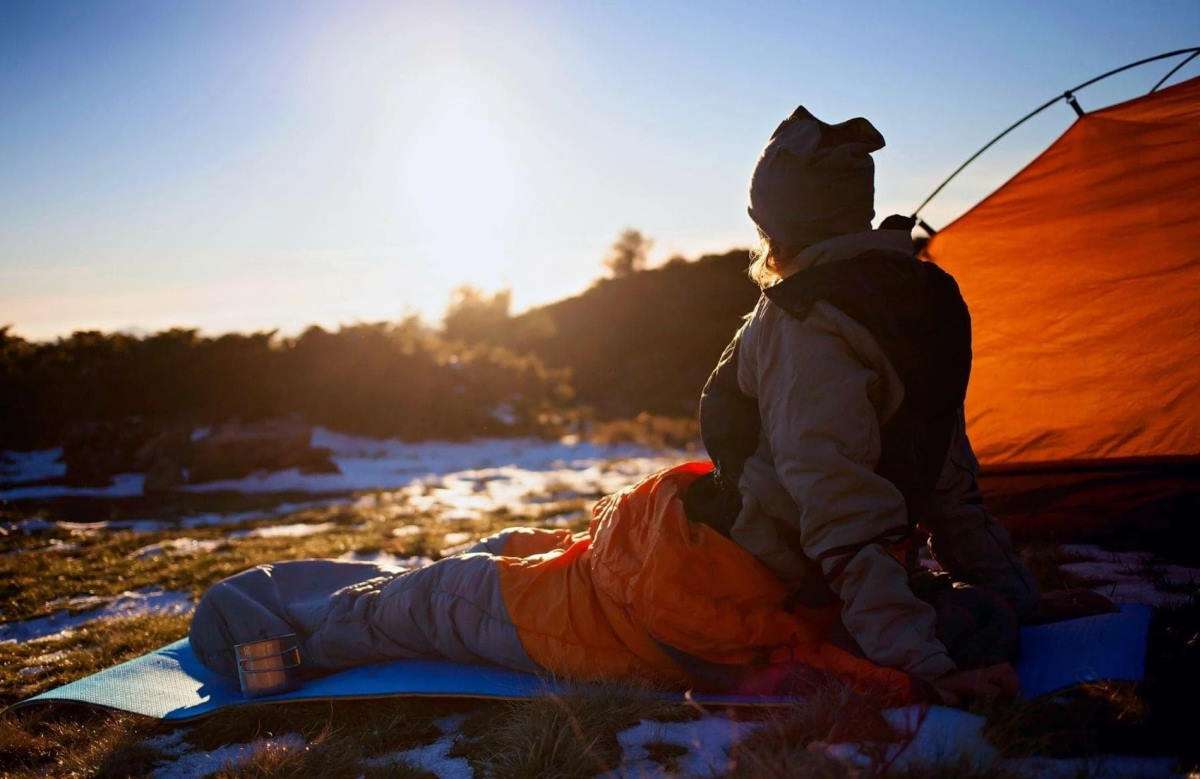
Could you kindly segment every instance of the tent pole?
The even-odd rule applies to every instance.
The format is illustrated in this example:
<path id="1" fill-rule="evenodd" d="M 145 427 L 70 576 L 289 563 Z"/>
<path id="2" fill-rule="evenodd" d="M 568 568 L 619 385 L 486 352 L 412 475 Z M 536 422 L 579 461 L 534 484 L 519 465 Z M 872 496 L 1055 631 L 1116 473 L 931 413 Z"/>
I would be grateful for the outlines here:
<path id="1" fill-rule="evenodd" d="M 915 218 L 935 196 L 939 194 L 958 174 L 986 151 L 1012 131 L 1060 100 L 1066 99 L 1079 116 L 1084 116 L 1084 112 L 1075 100 L 1073 94 L 1078 91 L 1109 77 L 1133 68 L 1155 61 L 1185 54 L 1191 54 L 1154 87 L 1151 92 L 1155 91 L 1163 82 L 1189 61 L 1200 54 L 1200 47 L 1192 47 L 1164 53 L 1133 62 L 1102 74 L 1067 90 L 1042 104 L 1006 128 L 963 162 L 932 191 L 910 215 Z"/>
<path id="2" fill-rule="evenodd" d="M 1063 96 L 1073 110 L 1074 110 L 1078 117 L 1082 118 L 1085 114 L 1084 110 L 1083 110 L 1072 92 L 1068 91 Z"/>
<path id="3" fill-rule="evenodd" d="M 1156 91 L 1177 72 L 1198 56 L 1200 53 L 1199 49 L 1184 59 L 1168 72 L 1163 78 L 1158 81 L 1150 91 L 1151 94 Z"/>

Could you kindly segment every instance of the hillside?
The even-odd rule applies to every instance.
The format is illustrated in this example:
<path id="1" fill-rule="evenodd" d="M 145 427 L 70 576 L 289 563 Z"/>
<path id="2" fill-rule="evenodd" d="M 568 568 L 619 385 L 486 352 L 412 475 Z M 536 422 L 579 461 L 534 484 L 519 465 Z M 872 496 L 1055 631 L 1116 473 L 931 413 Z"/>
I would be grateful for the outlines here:
<path id="1" fill-rule="evenodd" d="M 630 416 L 642 412 L 686 416 L 694 414 L 701 387 L 744 314 L 751 310 L 759 291 L 744 273 L 749 261 L 745 249 L 707 256 L 692 262 L 674 261 L 664 266 L 598 282 L 582 294 L 525 312 L 513 319 L 499 340 L 517 353 L 532 353 L 548 367 L 570 369 L 577 400 L 606 417 Z"/>

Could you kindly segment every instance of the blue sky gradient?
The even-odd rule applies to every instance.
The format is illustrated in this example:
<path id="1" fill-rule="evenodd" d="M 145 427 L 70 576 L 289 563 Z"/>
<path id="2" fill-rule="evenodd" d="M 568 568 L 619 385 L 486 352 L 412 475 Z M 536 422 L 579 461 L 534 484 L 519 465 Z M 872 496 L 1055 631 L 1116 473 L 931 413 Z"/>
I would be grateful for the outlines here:
<path id="1" fill-rule="evenodd" d="M 745 212 L 745 187 L 757 153 L 776 124 L 800 103 L 830 122 L 867 115 L 889 140 L 877 158 L 878 213 L 909 212 L 944 175 L 1000 128 L 1062 89 L 1127 61 L 1200 42 L 1198 2 L 912 3 L 589 3 L 5 2 L 0 5 L 0 317 L 26 337 L 49 338 L 72 330 L 193 326 L 216 332 L 396 318 L 413 311 L 435 322 L 456 284 L 512 288 L 519 308 L 578 292 L 600 273 L 603 253 L 620 228 L 634 225 L 656 239 L 656 259 L 748 245 L 754 234 Z M 1051 110 L 980 160 L 926 212 L 931 223 L 944 224 L 1007 178 L 1068 126 L 1073 115 L 1065 105 Z M 1081 93 L 1082 104 L 1093 108 L 1143 93 L 1171 66 L 1159 62 Z M 1176 80 L 1200 74 L 1194 62 Z"/>

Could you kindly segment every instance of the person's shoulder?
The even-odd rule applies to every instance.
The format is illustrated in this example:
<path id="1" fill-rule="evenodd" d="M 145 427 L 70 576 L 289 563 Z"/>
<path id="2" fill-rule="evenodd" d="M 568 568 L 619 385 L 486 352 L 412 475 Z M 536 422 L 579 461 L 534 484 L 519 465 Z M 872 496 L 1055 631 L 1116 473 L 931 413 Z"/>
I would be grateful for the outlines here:
<path id="1" fill-rule="evenodd" d="M 844 323 L 844 315 L 835 307 L 825 301 L 819 300 L 811 306 L 806 315 L 802 317 L 790 312 L 763 293 L 749 319 L 766 332 L 775 333 L 784 338 L 806 338 L 839 335 Z"/>
<path id="2" fill-rule="evenodd" d="M 790 313 L 764 295 L 749 316 L 742 334 L 743 349 L 752 351 L 769 365 L 782 358 L 801 359 L 806 361 L 835 359 L 847 351 L 845 325 L 837 310 L 820 301 L 803 318 Z"/>
<path id="3" fill-rule="evenodd" d="M 768 320 L 773 316 L 770 310 L 772 305 L 765 295 L 761 294 L 753 307 L 743 316 L 739 328 L 739 337 L 743 342 L 748 338 L 753 338 L 765 328 L 769 326 Z"/>
<path id="4" fill-rule="evenodd" d="M 838 356 L 849 357 L 876 369 L 881 373 L 890 375 L 892 371 L 890 364 L 875 338 L 865 326 L 827 300 L 816 300 L 803 319 L 789 313 L 763 296 L 755 312 L 761 312 L 760 331 L 756 340 L 787 352 L 800 352 L 810 354 L 821 354 L 826 360 Z"/>

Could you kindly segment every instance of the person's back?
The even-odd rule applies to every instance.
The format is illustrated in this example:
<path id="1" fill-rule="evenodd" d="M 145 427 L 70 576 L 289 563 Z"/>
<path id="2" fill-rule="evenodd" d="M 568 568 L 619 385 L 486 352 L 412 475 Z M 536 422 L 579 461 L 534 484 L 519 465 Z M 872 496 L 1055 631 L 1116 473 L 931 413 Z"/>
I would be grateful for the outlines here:
<path id="1" fill-rule="evenodd" d="M 887 540 L 904 540 L 911 520 L 901 489 L 876 471 L 883 445 L 881 431 L 904 400 L 906 388 L 880 345 L 865 327 L 828 302 L 818 303 L 806 319 L 800 321 L 764 297 L 740 333 L 738 376 L 740 389 L 757 400 L 763 416 L 763 439 L 753 455 L 746 460 L 738 486 L 745 501 L 729 535 L 796 588 L 811 588 L 816 559 L 826 561 L 824 574 L 841 565 L 841 572 L 829 585 L 844 602 L 844 623 L 870 659 L 932 679 L 954 667 L 934 640 L 934 609 L 911 594 L 905 570 L 891 554 Z M 1006 532 L 992 520 L 982 505 L 974 478 L 978 468 L 967 438 L 960 407 L 949 449 L 930 500 L 917 520 L 933 534 L 936 558 L 955 578 L 1002 592 L 1018 612 L 1032 607 L 1037 591 L 1011 549 Z M 825 262 L 851 259 L 856 248 L 903 247 L 908 238 L 903 232 L 876 231 L 840 243 L 847 254 L 826 253 Z"/>
<path id="2" fill-rule="evenodd" d="M 869 154 L 883 146 L 883 139 L 863 118 L 830 127 L 800 109 L 776 131 L 752 179 L 750 212 L 767 244 L 754 273 L 766 291 L 725 353 L 701 400 L 702 434 L 718 469 L 719 491 L 738 493 L 708 500 L 727 514 L 715 524 L 794 589 L 798 600 L 840 599 L 846 631 L 869 659 L 931 681 L 947 678 L 959 667 L 940 639 L 935 607 L 915 595 L 899 547 L 917 521 L 930 532 L 934 556 L 955 579 L 997 592 L 1016 615 L 1030 610 L 1038 598 L 1033 579 L 1014 554 L 1007 535 L 983 507 L 975 480 L 978 467 L 966 436 L 961 400 L 969 367 L 969 322 L 955 323 L 955 315 L 918 288 L 867 275 L 849 265 L 873 258 L 880 273 L 918 268 L 909 229 L 871 230 L 873 170 Z M 820 283 L 807 306 L 790 306 L 777 292 L 785 287 Z M 897 454 L 926 462 L 900 478 L 888 468 Z M 965 354 L 946 354 L 958 341 L 936 341 L 955 325 L 965 329 Z M 929 332 L 921 333 L 898 312 L 924 307 Z M 696 514 L 704 514 L 704 500 L 694 500 Z M 942 410 L 921 415 L 914 408 L 938 408 Z"/>

